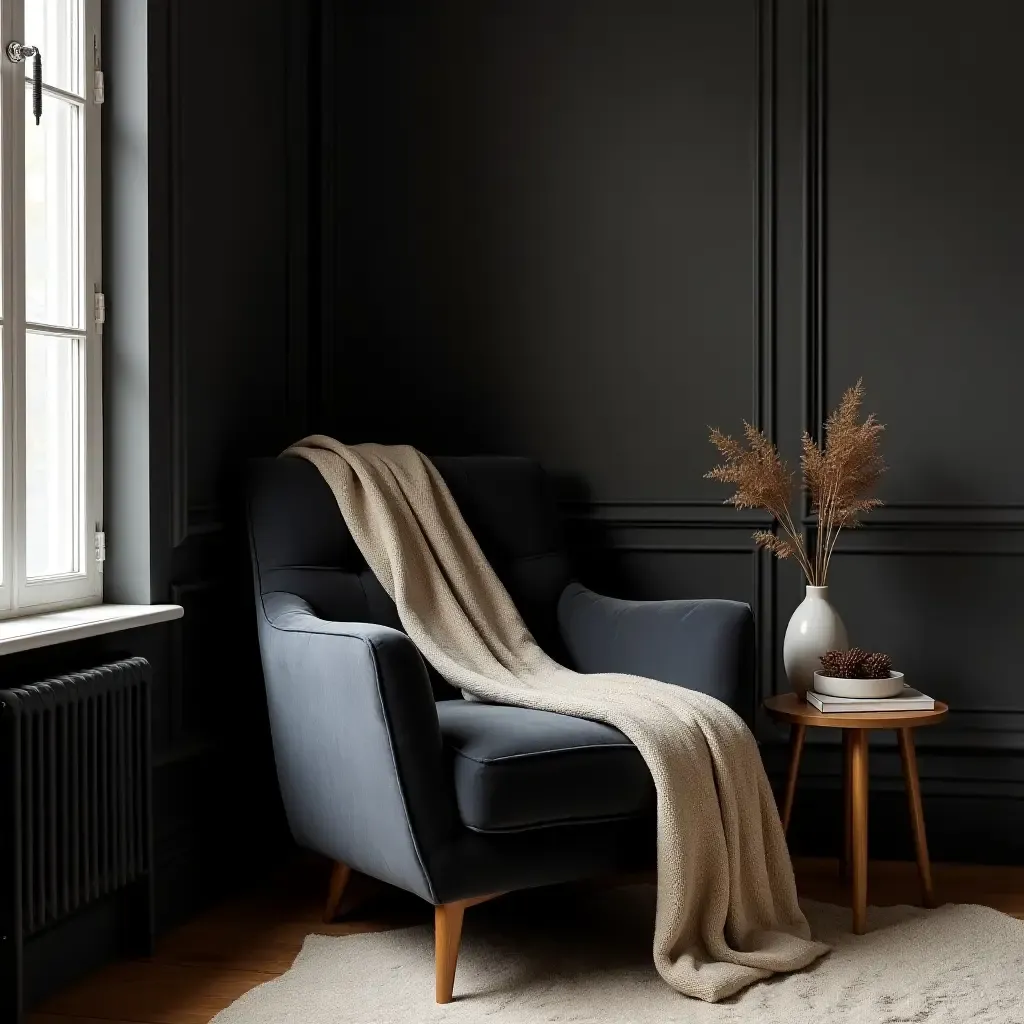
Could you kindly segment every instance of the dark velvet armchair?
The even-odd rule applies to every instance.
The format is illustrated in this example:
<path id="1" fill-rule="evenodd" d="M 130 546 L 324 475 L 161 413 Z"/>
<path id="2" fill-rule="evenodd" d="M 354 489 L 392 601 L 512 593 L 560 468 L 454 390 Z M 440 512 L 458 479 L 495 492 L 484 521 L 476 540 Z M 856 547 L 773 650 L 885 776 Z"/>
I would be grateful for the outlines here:
<path id="1" fill-rule="evenodd" d="M 326 917 L 333 918 L 351 869 L 413 892 L 436 906 L 437 1001 L 451 998 L 465 907 L 510 890 L 651 868 L 655 841 L 653 784 L 638 750 L 617 730 L 604 724 L 551 713 L 465 701 L 431 669 L 401 628 L 396 609 L 356 549 L 329 489 L 312 464 L 296 458 L 255 461 L 249 489 L 249 520 L 260 643 L 277 769 L 289 823 L 297 843 L 334 861 Z M 537 640 L 552 656 L 583 672 L 616 671 L 642 675 L 708 692 L 747 714 L 752 703 L 753 623 L 748 605 L 720 600 L 635 603 L 599 596 L 573 581 L 547 479 L 539 465 L 519 458 L 478 457 L 435 459 L 469 525 Z"/>

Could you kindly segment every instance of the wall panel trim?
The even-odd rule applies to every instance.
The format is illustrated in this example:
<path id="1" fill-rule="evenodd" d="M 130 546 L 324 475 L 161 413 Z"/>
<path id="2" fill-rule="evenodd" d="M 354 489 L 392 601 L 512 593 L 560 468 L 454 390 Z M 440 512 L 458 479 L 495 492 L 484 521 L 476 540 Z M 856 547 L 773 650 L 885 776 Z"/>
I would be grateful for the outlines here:
<path id="1" fill-rule="evenodd" d="M 710 527 L 733 530 L 753 530 L 771 527 L 770 516 L 738 512 L 728 505 L 715 504 L 701 505 L 669 502 L 589 504 L 578 502 L 561 503 L 562 516 L 566 519 L 619 527 L 627 526 L 685 528 Z"/>
<path id="2" fill-rule="evenodd" d="M 777 147 L 777 71 L 776 67 L 778 0 L 753 0 L 752 167 L 751 394 L 751 421 L 773 438 L 776 434 L 777 208 L 776 177 Z M 754 510 L 737 510 L 721 501 L 708 499 L 599 500 L 561 501 L 562 515 L 570 522 L 601 526 L 610 531 L 621 529 L 702 529 L 751 531 L 774 528 L 771 516 Z M 776 619 L 777 566 L 775 559 L 752 544 L 617 543 L 612 536 L 604 536 L 605 547 L 612 555 L 646 553 L 711 555 L 743 554 L 752 558 L 753 586 L 751 599 L 757 631 L 756 701 L 774 691 L 774 664 L 777 656 Z"/>
<path id="3" fill-rule="evenodd" d="M 756 33 L 754 146 L 755 156 L 753 244 L 754 248 L 753 343 L 754 382 L 752 421 L 774 438 L 776 432 L 775 413 L 775 354 L 776 298 L 775 290 L 776 226 L 775 168 L 776 156 L 776 79 L 775 60 L 776 38 L 776 0 L 758 0 L 755 4 L 755 27 Z"/>
<path id="4" fill-rule="evenodd" d="M 803 329 L 805 430 L 817 439 L 826 415 L 827 259 L 827 59 L 826 0 L 807 0 L 807 56 L 804 125 L 804 320 Z"/>
<path id="5" fill-rule="evenodd" d="M 756 43 L 755 56 L 755 167 L 756 174 L 753 230 L 755 253 L 754 310 L 754 392 L 753 421 L 772 438 L 777 437 L 776 398 L 776 318 L 777 203 L 776 184 L 777 135 L 776 120 L 777 88 L 776 60 L 777 40 L 777 0 L 757 0 L 755 8 Z M 751 546 L 754 562 L 753 601 L 757 648 L 755 690 L 756 705 L 774 689 L 773 678 L 776 655 L 776 615 L 777 566 L 775 558 Z M 746 529 L 773 528 L 771 516 L 754 514 L 736 515 L 737 510 L 731 509 L 736 527 Z"/>

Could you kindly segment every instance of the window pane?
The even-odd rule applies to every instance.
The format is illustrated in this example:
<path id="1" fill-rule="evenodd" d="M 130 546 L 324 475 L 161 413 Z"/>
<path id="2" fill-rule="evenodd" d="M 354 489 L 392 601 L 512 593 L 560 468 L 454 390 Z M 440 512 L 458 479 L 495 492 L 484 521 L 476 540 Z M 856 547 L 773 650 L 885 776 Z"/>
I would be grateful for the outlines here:
<path id="1" fill-rule="evenodd" d="M 27 115 L 25 148 L 26 158 L 25 198 L 26 202 L 26 318 L 29 322 L 79 328 L 82 324 L 81 240 L 83 235 L 81 189 L 82 176 L 80 134 L 81 111 L 77 104 L 49 96 L 45 100 L 44 116 L 39 126 Z M 30 91 L 26 96 L 28 111 L 32 108 Z"/>
<path id="2" fill-rule="evenodd" d="M 78 572 L 80 568 L 79 534 L 81 474 L 82 344 L 81 339 L 29 333 L 26 337 L 25 375 L 26 428 L 26 553 L 27 575 L 30 579 Z"/>
<path id="3" fill-rule="evenodd" d="M 25 44 L 40 47 L 44 83 L 82 95 L 81 42 L 81 0 L 25 0 Z M 29 58 L 26 62 L 26 76 L 31 77 L 33 62 Z M 49 98 L 44 96 L 44 109 Z"/>

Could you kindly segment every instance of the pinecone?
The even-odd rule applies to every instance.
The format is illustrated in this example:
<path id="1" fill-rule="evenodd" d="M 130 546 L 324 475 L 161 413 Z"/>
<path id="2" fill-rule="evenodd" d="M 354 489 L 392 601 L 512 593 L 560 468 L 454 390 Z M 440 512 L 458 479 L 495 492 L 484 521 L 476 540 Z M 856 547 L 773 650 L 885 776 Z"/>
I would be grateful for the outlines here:
<path id="1" fill-rule="evenodd" d="M 891 668 L 892 663 L 889 655 L 880 652 L 869 654 L 865 659 L 862 666 L 863 672 L 863 678 L 874 679 L 881 679 L 888 678 Z"/>
<path id="2" fill-rule="evenodd" d="M 863 663 L 866 656 L 865 652 L 858 648 L 853 648 L 842 653 L 839 659 L 837 675 L 842 678 L 854 679 L 863 678 Z"/>
<path id="3" fill-rule="evenodd" d="M 845 652 L 837 650 L 828 651 L 828 652 L 820 658 L 823 673 L 827 676 L 835 678 L 838 677 L 840 668 L 840 660 Z"/>

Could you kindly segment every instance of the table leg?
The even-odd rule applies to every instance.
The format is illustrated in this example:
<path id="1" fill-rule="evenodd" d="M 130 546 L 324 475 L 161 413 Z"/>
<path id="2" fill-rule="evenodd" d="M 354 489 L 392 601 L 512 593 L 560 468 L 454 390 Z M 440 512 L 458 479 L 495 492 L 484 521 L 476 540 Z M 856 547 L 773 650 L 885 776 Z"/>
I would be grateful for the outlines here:
<path id="1" fill-rule="evenodd" d="M 787 776 L 783 807 L 781 818 L 784 832 L 788 831 L 793 805 L 800 763 L 806 730 L 806 726 L 794 723 L 791 727 L 790 744 L 790 760 Z"/>
<path id="2" fill-rule="evenodd" d="M 902 728 L 897 731 L 904 778 L 907 794 L 918 869 L 922 891 L 922 902 L 925 907 L 935 907 L 935 901 L 917 766 L 916 756 L 912 728 Z"/>
<path id="3" fill-rule="evenodd" d="M 852 731 L 848 729 L 842 730 L 843 750 L 842 784 L 843 792 L 843 810 L 842 849 L 840 859 L 840 877 L 849 881 L 852 862 Z"/>
<path id="4" fill-rule="evenodd" d="M 862 934 L 866 927 L 868 844 L 868 731 L 863 729 L 851 730 L 851 809 L 852 853 L 852 904 L 853 930 L 855 934 Z"/>

